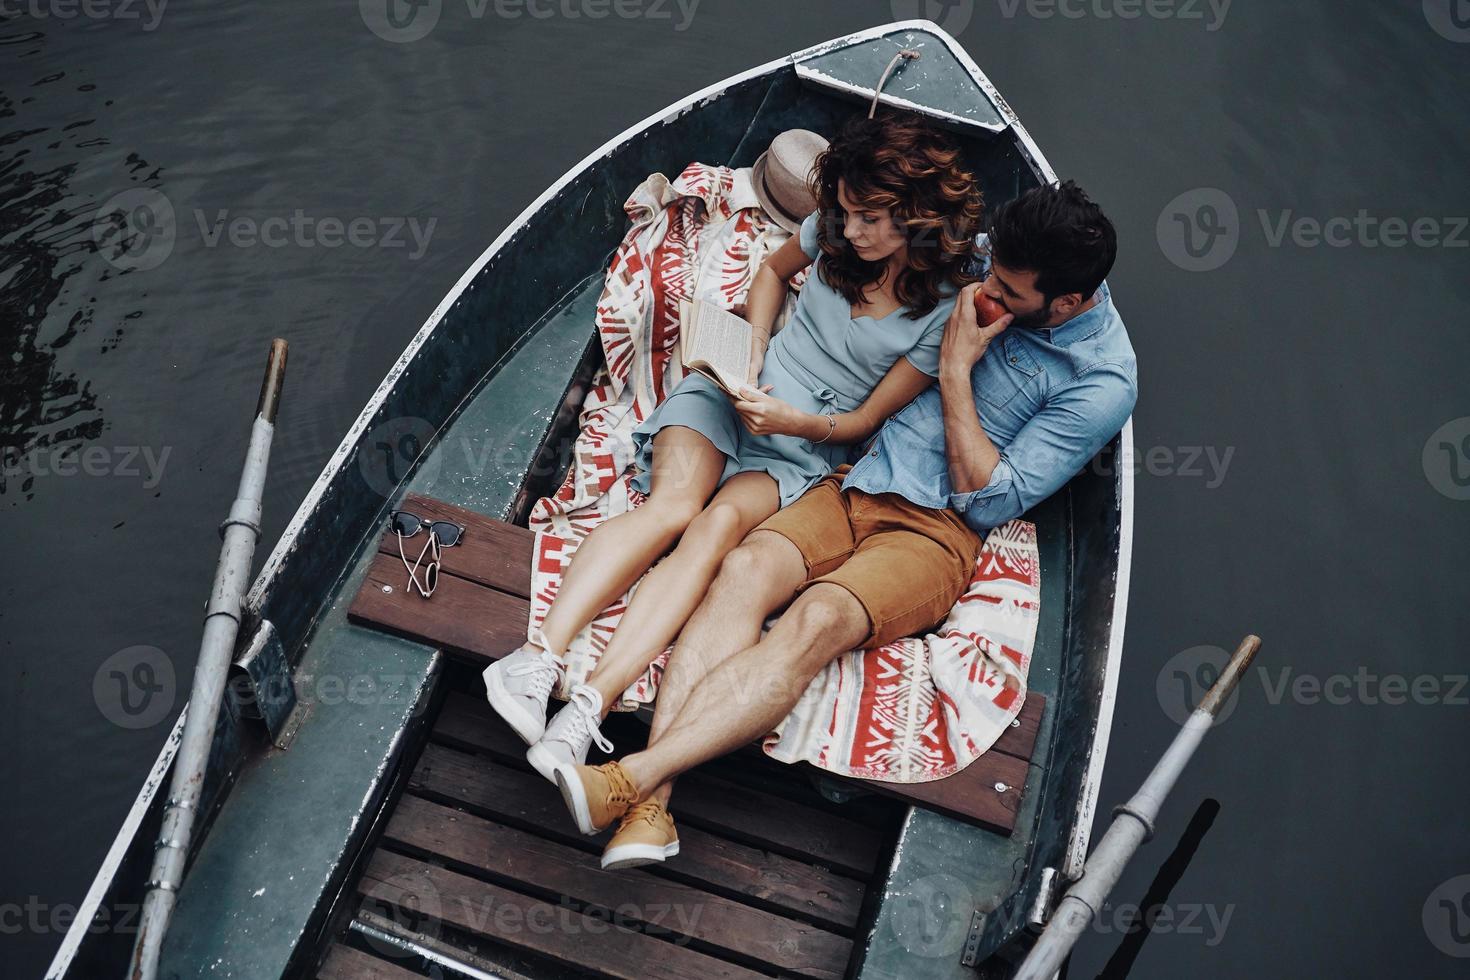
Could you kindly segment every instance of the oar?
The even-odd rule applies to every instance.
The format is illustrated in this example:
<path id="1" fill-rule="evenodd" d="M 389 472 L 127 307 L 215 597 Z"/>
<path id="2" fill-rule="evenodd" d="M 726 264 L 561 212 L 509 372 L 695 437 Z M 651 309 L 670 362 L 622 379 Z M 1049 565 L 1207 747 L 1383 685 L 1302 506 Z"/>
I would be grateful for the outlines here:
<path id="1" fill-rule="evenodd" d="M 1069 889 L 1053 913 L 1046 928 L 1016 974 L 1014 980 L 1048 980 L 1055 976 L 1079 937 L 1088 928 L 1139 846 L 1153 835 L 1156 815 L 1226 700 L 1234 690 L 1262 644 L 1256 635 L 1247 636 L 1135 795 L 1115 810 L 1115 819 L 1086 862 L 1082 877 Z"/>
<path id="2" fill-rule="evenodd" d="M 277 338 L 272 343 L 235 502 L 221 528 L 223 542 L 204 622 L 203 635 L 179 748 L 175 759 L 169 792 L 129 968 L 130 980 L 153 980 L 158 971 L 159 954 L 182 879 L 219 710 L 240 625 L 241 605 L 249 583 L 255 545 L 260 532 L 261 500 L 286 362 L 287 343 Z"/>

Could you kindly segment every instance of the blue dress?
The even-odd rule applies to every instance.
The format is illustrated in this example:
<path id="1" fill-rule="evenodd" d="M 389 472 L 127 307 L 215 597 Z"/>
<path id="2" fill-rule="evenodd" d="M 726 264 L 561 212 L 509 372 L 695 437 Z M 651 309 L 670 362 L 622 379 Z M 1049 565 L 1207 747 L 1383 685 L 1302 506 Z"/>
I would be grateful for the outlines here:
<path id="1" fill-rule="evenodd" d="M 944 328 L 953 306 L 956 289 L 945 283 L 935 310 L 916 320 L 903 316 L 910 308 L 902 306 L 883 318 L 853 317 L 847 300 L 824 280 L 817 241 L 817 211 L 804 220 L 799 233 L 800 248 L 818 263 L 801 291 L 792 318 L 772 339 L 763 362 L 758 383 L 774 386 L 770 394 L 805 412 L 821 414 L 849 413 L 860 406 L 900 356 L 931 377 L 936 377 Z M 851 445 L 813 442 L 788 435 L 752 435 L 742 424 L 729 398 L 703 376 L 691 372 L 633 433 L 637 471 L 631 486 L 645 494 L 650 492 L 654 436 L 664 427 L 678 425 L 694 429 L 710 440 L 727 458 L 719 484 L 742 472 L 763 470 L 778 482 L 781 508 L 787 506 L 848 458 Z"/>

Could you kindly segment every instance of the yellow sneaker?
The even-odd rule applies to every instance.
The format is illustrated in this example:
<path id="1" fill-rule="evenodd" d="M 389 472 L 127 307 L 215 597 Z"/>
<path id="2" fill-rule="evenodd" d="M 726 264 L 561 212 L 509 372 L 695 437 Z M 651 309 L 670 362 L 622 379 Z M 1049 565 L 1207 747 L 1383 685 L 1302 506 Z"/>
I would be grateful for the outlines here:
<path id="1" fill-rule="evenodd" d="M 579 829 L 585 834 L 592 835 L 597 833 L 625 814 L 638 798 L 637 788 L 618 762 L 612 761 L 595 767 L 578 764 L 559 764 L 552 772 L 565 802 Z"/>
<path id="2" fill-rule="evenodd" d="M 630 868 L 663 861 L 678 854 L 679 844 L 674 823 L 670 814 L 657 800 L 650 799 L 634 806 L 623 817 L 618 829 L 603 852 L 600 865 L 604 869 Z"/>

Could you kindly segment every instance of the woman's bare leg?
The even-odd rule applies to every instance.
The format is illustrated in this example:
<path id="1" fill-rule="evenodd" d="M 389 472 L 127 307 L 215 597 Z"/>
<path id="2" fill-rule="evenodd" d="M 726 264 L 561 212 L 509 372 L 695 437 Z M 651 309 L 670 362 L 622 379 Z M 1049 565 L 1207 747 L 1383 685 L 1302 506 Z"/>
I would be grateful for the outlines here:
<path id="1" fill-rule="evenodd" d="M 602 694 L 604 718 L 622 693 L 675 638 L 707 592 L 724 559 L 754 528 L 777 511 L 780 501 L 778 483 L 766 473 L 748 472 L 733 476 L 686 529 L 673 553 L 653 568 L 643 580 L 613 636 L 586 682 Z"/>
<path id="2" fill-rule="evenodd" d="M 708 438 L 685 426 L 668 426 L 653 438 L 650 496 L 639 508 L 608 520 L 592 531 L 579 547 L 565 573 L 560 588 L 543 622 L 542 632 L 554 653 L 563 654 L 577 633 L 600 614 L 614 600 L 625 592 L 679 537 L 704 507 L 718 484 L 726 459 Z"/>
<path id="3" fill-rule="evenodd" d="M 764 622 L 771 614 L 789 603 L 807 576 L 802 553 L 787 539 L 775 531 L 756 530 L 725 559 L 710 590 L 680 634 L 661 679 L 648 744 L 654 744 L 666 734 L 691 690 L 707 675 L 737 653 L 758 644 Z M 668 808 L 673 786 L 672 779 L 654 789 L 649 796 Z M 732 692 L 733 696 L 745 699 L 754 692 Z"/>

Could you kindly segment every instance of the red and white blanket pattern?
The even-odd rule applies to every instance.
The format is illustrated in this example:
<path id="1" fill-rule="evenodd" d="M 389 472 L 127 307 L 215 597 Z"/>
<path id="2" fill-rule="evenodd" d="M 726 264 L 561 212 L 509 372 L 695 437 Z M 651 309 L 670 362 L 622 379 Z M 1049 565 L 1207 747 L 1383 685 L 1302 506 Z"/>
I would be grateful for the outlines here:
<path id="1" fill-rule="evenodd" d="M 697 294 L 727 306 L 742 301 L 763 259 L 790 237 L 758 208 L 748 171 L 692 163 L 672 182 L 659 173 L 649 176 L 624 203 L 631 225 L 611 264 L 595 317 L 607 361 L 586 398 L 569 475 L 555 495 L 536 502 L 529 524 L 536 533 L 529 633 L 539 627 L 559 587 L 563 571 L 580 542 L 599 523 L 642 504 L 644 497 L 632 488 L 632 431 L 684 376 L 675 353 L 679 301 Z M 927 635 L 841 656 L 816 676 L 791 714 L 764 741 L 765 752 L 783 762 L 805 761 L 842 775 L 905 783 L 940 779 L 965 767 L 994 743 L 1021 709 L 1039 614 L 1040 573 L 1034 524 L 1013 521 L 991 532 L 980 554 L 971 584 L 943 624 Z M 590 673 L 636 590 L 636 586 L 578 635 L 567 654 L 568 671 L 556 695 L 563 700 Z M 632 710 L 655 699 L 667 650 L 625 692 L 614 710 Z"/>

